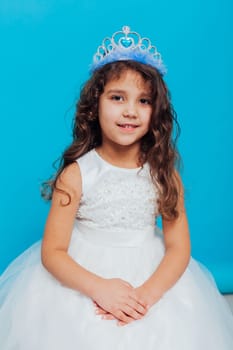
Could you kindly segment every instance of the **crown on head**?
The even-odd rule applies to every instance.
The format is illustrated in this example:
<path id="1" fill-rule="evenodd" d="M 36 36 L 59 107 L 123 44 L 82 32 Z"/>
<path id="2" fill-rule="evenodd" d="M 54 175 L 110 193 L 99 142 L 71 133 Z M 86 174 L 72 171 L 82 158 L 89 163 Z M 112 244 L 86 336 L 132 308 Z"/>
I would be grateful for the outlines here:
<path id="1" fill-rule="evenodd" d="M 90 68 L 90 71 L 93 72 L 104 65 L 112 62 L 124 60 L 132 60 L 137 61 L 141 63 L 150 65 L 157 69 L 162 76 L 167 72 L 166 68 L 162 60 L 161 55 L 157 50 L 156 46 L 152 45 L 150 40 L 148 38 L 142 37 L 136 32 L 131 31 L 129 26 L 123 26 L 122 31 L 118 31 L 113 34 L 111 38 L 106 37 L 98 48 L 93 58 L 93 62 Z"/>

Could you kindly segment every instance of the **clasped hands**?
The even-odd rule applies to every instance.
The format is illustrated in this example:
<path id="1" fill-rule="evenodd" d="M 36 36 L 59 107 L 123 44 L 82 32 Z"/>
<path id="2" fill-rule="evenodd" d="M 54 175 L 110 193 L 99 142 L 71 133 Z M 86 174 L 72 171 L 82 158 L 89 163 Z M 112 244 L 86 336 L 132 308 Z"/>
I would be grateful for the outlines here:
<path id="1" fill-rule="evenodd" d="M 147 312 L 152 305 L 145 287 L 143 285 L 139 287 L 135 288 L 127 282 L 121 279 L 114 278 L 112 279 L 103 279 L 102 278 L 95 291 L 95 294 L 93 299 L 96 311 L 96 314 L 102 316 L 103 319 L 107 320 L 111 320 L 116 319 L 118 325 L 122 326 L 127 324 L 135 320 L 138 320 L 145 316 Z"/>

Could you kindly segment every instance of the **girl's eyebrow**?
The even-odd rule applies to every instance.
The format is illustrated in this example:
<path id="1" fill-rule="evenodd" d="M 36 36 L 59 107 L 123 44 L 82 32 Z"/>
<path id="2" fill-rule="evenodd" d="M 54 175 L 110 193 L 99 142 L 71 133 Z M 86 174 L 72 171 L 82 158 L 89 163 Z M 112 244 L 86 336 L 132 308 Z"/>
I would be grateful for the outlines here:
<path id="1" fill-rule="evenodd" d="M 106 93 L 108 94 L 115 93 L 122 94 L 126 94 L 127 92 L 126 90 L 114 89 L 109 89 L 111 90 L 107 90 Z M 147 91 L 142 91 L 140 94 L 140 96 L 151 96 L 151 93 Z"/>
<path id="2" fill-rule="evenodd" d="M 126 91 L 125 90 L 115 89 L 112 89 L 108 90 L 105 92 L 109 94 L 110 93 L 120 93 L 118 94 L 122 93 L 126 93 Z"/>

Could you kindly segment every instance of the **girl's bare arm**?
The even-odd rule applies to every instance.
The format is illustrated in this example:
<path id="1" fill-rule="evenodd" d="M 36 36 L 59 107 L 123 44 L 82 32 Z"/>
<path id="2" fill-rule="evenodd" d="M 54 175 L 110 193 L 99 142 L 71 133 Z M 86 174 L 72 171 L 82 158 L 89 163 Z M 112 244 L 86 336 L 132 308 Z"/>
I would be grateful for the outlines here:
<path id="1" fill-rule="evenodd" d="M 93 292 L 93 287 L 98 278 L 98 277 L 81 267 L 67 254 L 74 222 L 81 196 L 82 187 L 80 171 L 77 164 L 73 163 L 66 168 L 57 180 L 57 187 L 70 195 L 70 204 L 66 205 L 68 201 L 68 196 L 64 193 L 54 190 L 52 200 L 51 207 L 46 224 L 42 244 L 42 250 L 41 252 L 42 262 L 46 269 L 53 275 L 63 284 L 73 289 L 78 290 L 83 293 L 89 295 Z"/>
<path id="2" fill-rule="evenodd" d="M 134 319 L 140 318 L 146 312 L 146 308 L 138 301 L 136 296 L 129 296 L 133 288 L 126 282 L 119 279 L 104 279 L 87 270 L 81 266 L 67 254 L 74 222 L 79 205 L 82 191 L 81 175 L 78 164 L 74 163 L 66 168 L 60 176 L 57 182 L 57 188 L 69 193 L 71 201 L 66 205 L 68 199 L 67 195 L 56 190 L 54 191 L 50 210 L 45 228 L 44 237 L 42 243 L 42 262 L 46 269 L 53 275 L 63 284 L 88 296 L 97 302 L 103 307 L 112 313 L 119 319 L 129 321 L 129 315 Z"/>
<path id="3" fill-rule="evenodd" d="M 187 218 L 184 205 L 184 201 L 183 188 L 180 179 L 180 193 L 177 208 L 180 216 L 177 219 L 170 221 L 163 219 L 163 228 L 165 248 L 165 254 L 161 262 L 154 273 L 152 275 L 144 284 L 135 290 L 137 295 L 147 304 L 150 306 L 157 302 L 161 298 L 163 294 L 173 286 L 182 275 L 188 265 L 190 258 L 190 250 L 191 252 L 189 231 Z"/>

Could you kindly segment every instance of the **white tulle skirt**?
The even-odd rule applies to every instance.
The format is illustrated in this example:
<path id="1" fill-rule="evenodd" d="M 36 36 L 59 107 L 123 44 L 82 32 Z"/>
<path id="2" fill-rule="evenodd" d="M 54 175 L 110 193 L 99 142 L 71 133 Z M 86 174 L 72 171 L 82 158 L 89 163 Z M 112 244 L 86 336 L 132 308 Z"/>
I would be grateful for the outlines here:
<path id="1" fill-rule="evenodd" d="M 218 291 L 212 277 L 205 268 L 192 259 L 184 274 L 172 288 L 152 307 L 144 318 L 123 327 L 117 326 L 116 321 L 103 320 L 95 312 L 92 300 L 81 294 L 62 285 L 41 265 L 40 252 L 41 245 L 39 241 L 16 259 L 0 278 L 0 350 L 144 350 L 233 350 L 233 317 L 227 304 Z M 163 241 L 159 233 L 151 235 L 142 243 L 131 245 L 123 244 L 117 245 L 90 239 L 84 235 L 74 232 L 71 241 L 69 253 L 76 261 L 88 269 L 106 278 L 118 277 L 126 280 L 136 287 L 145 281 L 154 271 L 163 257 L 164 251 Z"/>

